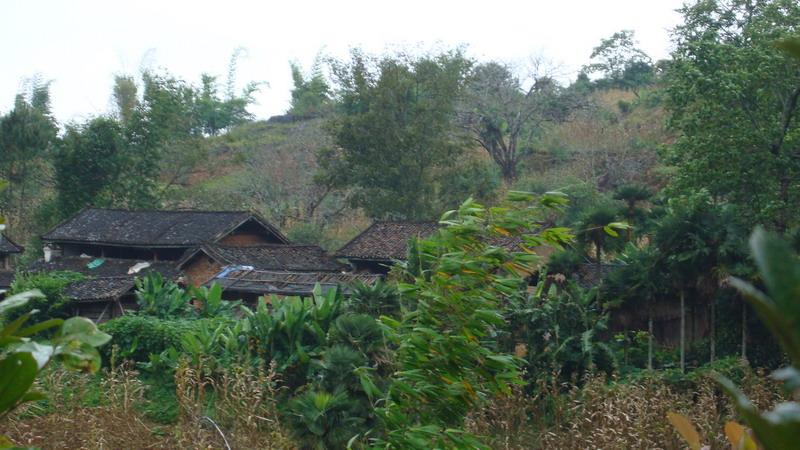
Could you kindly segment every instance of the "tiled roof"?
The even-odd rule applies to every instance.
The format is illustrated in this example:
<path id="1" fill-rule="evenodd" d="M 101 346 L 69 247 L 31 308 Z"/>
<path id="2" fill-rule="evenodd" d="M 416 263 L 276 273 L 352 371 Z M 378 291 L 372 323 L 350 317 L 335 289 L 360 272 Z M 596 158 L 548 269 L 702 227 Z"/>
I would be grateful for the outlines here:
<path id="1" fill-rule="evenodd" d="M 441 225 L 434 222 L 376 222 L 336 252 L 336 256 L 351 259 L 383 261 L 405 260 L 407 256 L 408 242 L 413 238 L 425 238 L 431 236 Z M 503 247 L 509 250 L 518 250 L 523 240 L 518 236 L 507 237 L 503 236 L 495 236 L 487 239 L 491 245 Z"/>
<path id="2" fill-rule="evenodd" d="M 291 245 L 272 244 L 242 247 L 238 246 L 206 245 L 184 257 L 179 267 L 190 260 L 199 252 L 203 252 L 224 265 L 251 266 L 256 269 L 265 270 L 294 271 L 341 271 L 344 267 L 331 257 L 327 255 L 323 249 L 317 246 L 309 245 Z"/>
<path id="3" fill-rule="evenodd" d="M 422 238 L 430 236 L 438 229 L 439 225 L 434 222 L 375 222 L 369 227 L 336 252 L 336 256 L 353 259 L 384 261 L 401 260 L 406 259 L 408 242 L 412 238 Z"/>
<path id="4" fill-rule="evenodd" d="M 231 212 L 209 211 L 136 211 L 109 209 L 86 208 L 42 236 L 43 241 L 158 247 L 191 247 L 214 242 L 250 219 L 261 225 L 279 241 L 287 242 L 286 238 L 276 228 L 252 213 L 244 211 Z"/>
<path id="5" fill-rule="evenodd" d="M 6 236 L 4 234 L 0 234 L 0 253 L 21 253 L 24 249 L 23 247 L 18 245 L 12 241 Z"/>
<path id="6" fill-rule="evenodd" d="M 357 281 L 367 284 L 373 284 L 382 278 L 378 275 L 357 273 L 313 272 L 292 272 L 257 270 L 234 270 L 226 269 L 211 280 L 206 284 L 219 283 L 224 290 L 262 295 L 270 294 L 307 296 L 312 294 L 315 285 L 319 284 L 323 291 L 339 286 L 343 287 L 345 295 L 350 292 L 346 286 Z"/>
<path id="7" fill-rule="evenodd" d="M 149 272 L 159 272 L 166 278 L 171 279 L 175 278 L 180 274 L 174 262 L 161 261 L 157 262 L 148 261 L 149 266 L 141 269 L 137 273 L 131 274 L 127 273 L 136 265 L 146 262 L 126 259 L 100 258 L 91 257 L 87 258 L 76 256 L 65 256 L 52 259 L 49 263 L 39 259 L 31 264 L 27 270 L 33 272 L 68 271 L 78 272 L 93 277 L 130 277 L 141 276 Z M 101 261 L 100 265 L 96 264 Z"/>
<path id="8" fill-rule="evenodd" d="M 65 290 L 65 294 L 74 301 L 94 301 L 115 299 L 127 293 L 133 289 L 136 277 L 141 277 L 151 272 L 157 272 L 167 279 L 177 279 L 180 273 L 173 262 L 160 261 L 156 262 L 148 262 L 124 259 L 71 257 L 60 257 L 47 262 L 39 260 L 30 265 L 27 270 L 31 272 L 69 271 L 85 274 L 87 278 L 70 284 Z M 137 272 L 129 273 L 134 266 L 142 266 L 146 263 L 150 265 L 140 268 Z"/>
<path id="9" fill-rule="evenodd" d="M 108 300 L 114 300 L 128 293 L 134 288 L 135 282 L 133 277 L 100 277 L 81 280 L 70 284 L 64 291 L 66 296 L 77 302 Z"/>

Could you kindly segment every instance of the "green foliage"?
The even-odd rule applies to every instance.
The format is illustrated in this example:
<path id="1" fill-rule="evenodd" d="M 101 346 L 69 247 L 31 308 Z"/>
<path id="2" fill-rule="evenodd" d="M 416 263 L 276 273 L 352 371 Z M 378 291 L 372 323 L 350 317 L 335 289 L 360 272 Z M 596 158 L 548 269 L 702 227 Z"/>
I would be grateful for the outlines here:
<path id="1" fill-rule="evenodd" d="M 65 296 L 64 289 L 74 282 L 86 278 L 80 273 L 65 271 L 54 271 L 52 272 L 25 272 L 17 274 L 10 289 L 10 294 L 17 294 L 29 291 L 36 290 L 42 293 L 41 297 L 31 297 L 24 307 L 18 308 L 8 314 L 8 318 L 16 318 L 24 313 L 34 310 L 38 311 L 37 318 L 41 320 L 56 318 L 67 318 L 69 314 L 69 298 Z"/>
<path id="2" fill-rule="evenodd" d="M 98 330 L 90 320 L 78 317 L 71 318 L 67 320 L 53 319 L 26 326 L 33 313 L 26 313 L 13 320 L 7 320 L 9 311 L 24 306 L 31 298 L 40 297 L 41 293 L 33 291 L 12 295 L 0 303 L 0 321 L 6 324 L 0 330 L 0 419 L 23 403 L 45 399 L 45 394 L 31 389 L 37 376 L 43 368 L 53 361 L 59 361 L 69 369 L 95 373 L 99 368 L 101 363 L 100 356 L 96 348 L 108 342 L 110 336 Z M 33 340 L 33 336 L 47 330 L 56 330 L 51 340 Z M 7 439 L 0 434 L 0 446 L 10 445 Z"/>
<path id="3" fill-rule="evenodd" d="M 567 249 L 553 253 L 548 260 L 547 265 L 547 274 L 561 274 L 568 277 L 576 273 L 584 261 L 582 256 L 577 252 L 571 249 Z"/>
<path id="4" fill-rule="evenodd" d="M 58 209 L 62 218 L 71 215 L 87 205 L 102 206 L 147 206 L 153 203 L 153 184 L 158 173 L 154 169 L 152 157 L 131 144 L 125 135 L 125 131 L 121 125 L 113 119 L 100 117 L 81 125 L 68 126 L 65 135 L 54 155 L 55 182 Z"/>
<path id="5" fill-rule="evenodd" d="M 187 316 L 193 310 L 190 302 L 192 297 L 175 283 L 165 279 L 159 272 L 150 272 L 145 277 L 136 279 L 136 289 L 135 294 L 140 313 L 165 319 Z M 213 305 L 220 309 L 224 307 L 221 302 Z M 201 292 L 202 296 L 207 292 Z"/>
<path id="6" fill-rule="evenodd" d="M 288 406 L 290 413 L 286 415 L 287 424 L 294 438 L 303 449 L 325 449 L 346 448 L 350 439 L 360 431 L 360 418 L 351 414 L 352 402 L 343 391 L 332 393 L 323 391 L 309 390 L 291 400 Z"/>
<path id="7" fill-rule="evenodd" d="M 579 223 L 579 230 L 576 236 L 579 242 L 584 245 L 585 253 L 589 254 L 592 249 L 595 262 L 602 263 L 603 254 L 620 247 L 624 244 L 622 239 L 614 239 L 616 237 L 616 232 L 610 232 L 608 227 L 616 225 L 620 217 L 619 211 L 616 208 L 604 206 L 598 206 L 585 212 Z"/>
<path id="8" fill-rule="evenodd" d="M 330 124 L 335 147 L 321 152 L 318 159 L 321 167 L 318 180 L 324 184 L 351 190 L 350 201 L 353 206 L 362 207 L 370 217 L 401 217 L 409 219 L 429 218 L 437 207 L 436 179 L 440 171 L 448 166 L 463 153 L 465 142 L 454 121 L 456 102 L 461 92 L 469 63 L 459 51 L 434 56 L 412 59 L 386 56 L 374 62 L 356 51 L 349 62 L 335 66 L 339 112 Z"/>
<path id="9" fill-rule="evenodd" d="M 592 61 L 584 70 L 588 73 L 600 74 L 601 78 L 593 82 L 596 86 L 604 89 L 615 88 L 632 90 L 636 93 L 641 87 L 651 84 L 655 81 L 655 68 L 650 57 L 638 47 L 632 30 L 623 30 L 615 33 L 609 38 L 602 39 L 601 44 L 593 49 L 591 56 Z"/>
<path id="10" fill-rule="evenodd" d="M 4 189 L 0 201 L 0 206 L 13 222 L 28 223 L 35 206 L 44 194 L 41 181 L 42 174 L 47 170 L 46 160 L 52 146 L 56 142 L 57 126 L 50 113 L 49 83 L 34 79 L 29 92 L 20 94 L 16 97 L 13 109 L 0 118 L 0 177 L 9 183 L 8 189 Z"/>
<path id="11" fill-rule="evenodd" d="M 375 317 L 364 314 L 345 314 L 338 317 L 334 322 L 329 332 L 328 341 L 330 345 L 344 345 L 367 356 L 373 356 L 376 352 L 382 348 L 383 340 L 383 332 Z M 355 367 L 359 367 L 364 364 L 360 364 Z M 330 356 L 326 352 L 326 357 Z"/>
<path id="12" fill-rule="evenodd" d="M 148 362 L 151 355 L 158 355 L 170 348 L 180 349 L 182 336 L 198 327 L 202 321 L 190 319 L 165 319 L 157 317 L 134 314 L 127 314 L 108 321 L 100 325 L 100 329 L 113 336 L 111 343 L 106 349 L 105 359 L 109 359 L 112 346 L 118 348 L 118 357 L 122 359 L 128 359 L 138 362 Z"/>
<path id="13" fill-rule="evenodd" d="M 800 297 L 800 262 L 797 255 L 792 253 L 788 245 L 780 239 L 757 228 L 750 240 L 752 252 L 768 294 L 762 292 L 747 282 L 735 278 L 730 281 L 746 298 L 775 336 L 790 359 L 791 365 L 774 373 L 773 377 L 784 383 L 787 390 L 793 393 L 795 399 L 800 385 L 800 307 L 798 301 Z M 779 404 L 771 411 L 761 413 L 728 378 L 720 378 L 720 383 L 735 401 L 739 413 L 752 428 L 758 441 L 766 449 L 781 449 L 791 447 L 800 437 L 800 405 L 795 400 Z"/>
<path id="14" fill-rule="evenodd" d="M 613 351 L 603 338 L 603 334 L 607 329 L 609 316 L 602 306 L 598 298 L 596 289 L 585 291 L 572 283 L 566 290 L 558 294 L 544 298 L 532 297 L 515 305 L 511 312 L 511 321 L 510 328 L 515 340 L 526 345 L 526 372 L 533 378 L 546 378 L 555 373 L 563 380 L 580 380 L 588 373 L 599 371 L 610 373 L 617 369 L 617 361 Z"/>
<path id="15" fill-rule="evenodd" d="M 222 287 L 216 282 L 209 288 L 204 286 L 192 288 L 191 295 L 199 305 L 196 311 L 200 318 L 225 317 L 232 317 L 242 303 L 241 300 L 233 301 L 222 300 Z"/>
<path id="16" fill-rule="evenodd" d="M 322 115 L 332 111 L 333 107 L 332 92 L 321 70 L 321 62 L 318 58 L 314 63 L 310 76 L 306 77 L 302 72 L 301 67 L 295 63 L 290 63 L 293 84 L 293 88 L 291 92 L 291 105 L 288 113 L 295 116 L 306 117 L 312 117 Z"/>
<path id="17" fill-rule="evenodd" d="M 285 374 L 287 383 L 292 387 L 303 383 L 307 377 L 310 360 L 319 356 L 326 341 L 327 333 L 335 319 L 339 316 L 343 301 L 341 294 L 334 288 L 323 294 L 317 291 L 312 298 L 289 297 L 279 300 L 273 297 L 270 308 L 265 301 L 259 301 L 255 311 L 244 308 L 245 320 L 255 349 L 266 362 L 275 361 L 278 371 Z"/>
<path id="18" fill-rule="evenodd" d="M 562 195 L 549 194 L 538 197 L 527 193 L 511 192 L 507 206 L 486 208 L 470 200 L 442 217 L 442 223 L 447 225 L 430 238 L 418 241 L 416 252 L 399 274 L 405 279 L 400 285 L 402 296 L 416 299 L 415 309 L 405 310 L 400 320 L 382 317 L 389 341 L 397 347 L 395 359 L 398 366 L 384 394 L 377 402 L 376 412 L 383 422 L 385 437 L 377 438 L 376 445 L 387 448 L 484 447 L 473 437 L 460 430 L 466 413 L 492 394 L 509 393 L 511 385 L 519 383 L 518 362 L 514 357 L 497 351 L 492 337 L 505 326 L 502 310 L 504 304 L 522 301 L 526 295 L 525 276 L 531 274 L 539 257 L 522 249 L 515 251 L 488 244 L 486 238 L 521 235 L 522 247 L 545 245 L 559 246 L 571 238 L 565 229 L 546 228 L 535 234 L 529 234 L 535 222 L 552 209 L 558 209 L 566 203 Z"/>
<path id="19" fill-rule="evenodd" d="M 676 29 L 675 38 L 676 49 L 667 74 L 668 107 L 671 111 L 670 125 L 679 133 L 676 143 L 669 147 L 668 158 L 678 169 L 674 191 L 693 192 L 703 187 L 715 198 L 725 199 L 739 206 L 749 225 L 766 222 L 784 230 L 797 223 L 798 172 L 800 160 L 796 150 L 800 136 L 800 76 L 798 63 L 773 45 L 776 40 L 795 35 L 800 18 L 800 6 L 793 0 L 774 0 L 764 1 L 735 0 L 727 2 L 703 1 L 682 8 L 685 23 Z"/>
<path id="20" fill-rule="evenodd" d="M 354 283 L 351 287 L 351 294 L 346 303 L 347 309 L 353 312 L 367 314 L 377 317 L 381 315 L 386 315 L 393 316 L 400 312 L 400 295 L 395 285 L 383 280 L 379 280 L 372 285 L 359 282 Z"/>

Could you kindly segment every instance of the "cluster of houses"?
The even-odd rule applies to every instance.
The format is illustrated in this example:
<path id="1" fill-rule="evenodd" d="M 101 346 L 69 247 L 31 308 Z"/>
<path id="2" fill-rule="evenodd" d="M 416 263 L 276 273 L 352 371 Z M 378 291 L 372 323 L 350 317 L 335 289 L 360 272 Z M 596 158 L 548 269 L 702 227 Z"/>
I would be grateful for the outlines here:
<path id="1" fill-rule="evenodd" d="M 71 299 L 72 313 L 101 322 L 137 308 L 135 293 L 135 280 L 153 271 L 184 286 L 208 286 L 217 282 L 223 289 L 223 299 L 241 299 L 251 305 L 264 295 L 310 296 L 317 284 L 324 290 L 339 287 L 349 294 L 348 287 L 357 281 L 369 285 L 384 277 L 392 263 L 406 258 L 409 239 L 432 235 L 439 225 L 434 222 L 376 222 L 332 254 L 317 246 L 293 244 L 274 226 L 258 215 L 248 211 L 136 211 L 113 209 L 86 208 L 42 235 L 45 257 L 20 270 L 30 272 L 72 271 L 84 274 L 85 278 L 68 286 L 64 293 Z M 655 308 L 655 334 L 665 342 L 677 341 L 680 312 L 674 302 L 662 301 Z M 0 293 L 9 288 L 15 276 L 12 260 L 24 249 L 0 234 Z M 611 326 L 613 330 L 645 329 L 648 319 L 640 308 L 634 306 L 615 311 Z M 689 341 L 707 336 L 709 321 L 705 309 L 691 305 L 687 332 Z M 575 275 L 582 284 L 592 285 L 598 283 L 596 266 L 587 266 Z M 513 247 L 520 242 L 503 238 L 494 244 Z M 538 249 L 547 257 L 550 249 Z"/>
<path id="2" fill-rule="evenodd" d="M 385 276 L 391 263 L 405 258 L 407 242 L 413 237 L 424 237 L 433 233 L 438 225 L 431 222 L 376 222 L 335 253 L 330 254 L 318 246 L 293 244 L 274 226 L 257 214 L 245 211 L 136 211 L 113 209 L 87 208 L 42 235 L 45 256 L 22 270 L 29 272 L 71 271 L 82 273 L 86 277 L 69 285 L 64 292 L 71 299 L 72 313 L 101 322 L 137 308 L 135 297 L 135 279 L 156 271 L 165 278 L 186 286 L 221 285 L 224 298 L 255 302 L 259 297 L 270 294 L 308 296 L 317 284 L 324 290 L 337 286 L 347 287 L 355 282 L 371 284 Z M 11 260 L 24 249 L 3 236 L 0 242 L 0 256 L 3 260 L 0 276 L 0 290 L 9 288 L 14 277 Z"/>

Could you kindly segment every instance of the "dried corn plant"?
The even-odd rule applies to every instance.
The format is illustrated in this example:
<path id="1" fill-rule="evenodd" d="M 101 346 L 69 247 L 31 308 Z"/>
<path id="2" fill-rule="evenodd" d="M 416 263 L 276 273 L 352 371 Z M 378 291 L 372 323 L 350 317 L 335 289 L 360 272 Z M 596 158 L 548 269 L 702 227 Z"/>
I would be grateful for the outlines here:
<path id="1" fill-rule="evenodd" d="M 725 421 L 737 419 L 733 406 L 709 373 L 700 376 L 685 385 L 665 381 L 663 377 L 651 376 L 635 381 L 608 380 L 601 376 L 589 377 L 581 387 L 554 386 L 547 383 L 529 387 L 536 395 L 526 395 L 521 389 L 508 397 L 495 399 L 470 415 L 468 422 L 470 430 L 483 436 L 492 449 L 600 449 L 623 448 L 660 449 L 681 449 L 686 446 L 666 418 L 669 411 L 679 412 L 690 419 L 711 449 L 728 449 L 730 445 L 724 435 Z M 778 384 L 761 373 L 744 367 L 741 385 L 746 394 L 760 407 L 769 408 L 784 398 Z"/>

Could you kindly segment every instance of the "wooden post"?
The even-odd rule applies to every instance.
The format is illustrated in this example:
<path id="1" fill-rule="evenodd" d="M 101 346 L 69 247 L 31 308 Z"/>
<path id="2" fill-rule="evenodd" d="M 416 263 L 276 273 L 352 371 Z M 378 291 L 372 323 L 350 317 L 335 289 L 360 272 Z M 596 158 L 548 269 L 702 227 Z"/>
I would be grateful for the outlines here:
<path id="1" fill-rule="evenodd" d="M 711 304 L 711 308 L 710 339 L 710 361 L 714 363 L 716 355 L 715 334 L 715 324 L 716 316 L 715 318 L 716 303 L 716 299 L 712 299 Z"/>
<path id="2" fill-rule="evenodd" d="M 747 354 L 746 350 L 747 344 L 747 314 L 746 304 L 744 300 L 742 300 L 742 330 L 741 353 L 741 357 L 743 360 L 747 360 Z"/>
<path id="3" fill-rule="evenodd" d="M 685 370 L 685 306 L 685 297 L 684 292 L 685 291 L 681 290 L 680 295 L 680 307 L 681 311 L 680 330 L 680 368 L 683 373 Z"/>
<path id="4" fill-rule="evenodd" d="M 653 369 L 653 319 L 652 304 L 649 308 L 648 321 L 648 369 L 651 370 Z"/>

